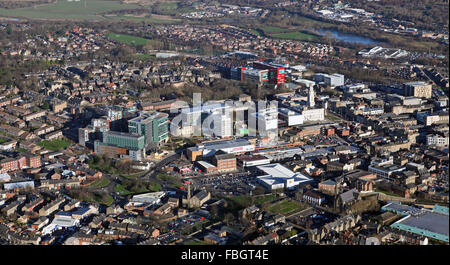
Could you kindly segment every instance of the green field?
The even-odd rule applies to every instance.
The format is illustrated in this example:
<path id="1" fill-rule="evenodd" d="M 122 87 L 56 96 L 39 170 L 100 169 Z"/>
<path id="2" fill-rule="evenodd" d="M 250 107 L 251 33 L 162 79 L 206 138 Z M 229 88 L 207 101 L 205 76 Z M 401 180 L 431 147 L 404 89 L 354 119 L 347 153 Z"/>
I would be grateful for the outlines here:
<path id="1" fill-rule="evenodd" d="M 121 174 L 121 178 L 122 177 L 133 179 L 139 177 L 144 174 L 145 174 L 145 171 L 141 171 L 143 172 L 138 172 L 125 175 L 123 174 Z"/>
<path id="2" fill-rule="evenodd" d="M 152 183 L 149 188 L 142 187 L 133 191 L 128 190 L 125 186 L 121 184 L 117 184 L 114 188 L 114 191 L 120 194 L 121 195 L 129 195 L 142 193 L 151 192 L 155 192 L 160 191 L 161 187 L 162 186 L 158 183 Z"/>
<path id="3" fill-rule="evenodd" d="M 261 30 L 265 31 L 263 32 L 272 33 L 280 33 L 288 31 L 288 29 L 276 27 L 270 26 L 265 26 L 267 27 L 262 27 Z"/>
<path id="4" fill-rule="evenodd" d="M 55 139 L 55 140 L 48 141 L 50 140 L 44 140 L 38 143 L 38 145 L 46 149 L 53 151 L 57 151 L 63 149 L 64 149 L 70 146 L 70 142 L 66 139 Z"/>
<path id="5" fill-rule="evenodd" d="M 170 10 L 177 9 L 178 7 L 178 2 L 174 2 L 176 1 L 172 2 L 162 2 L 159 6 L 161 10 Z"/>
<path id="6" fill-rule="evenodd" d="M 249 32 L 258 36 L 261 36 L 261 32 L 258 30 L 254 29 L 250 29 Z"/>
<path id="7" fill-rule="evenodd" d="M 287 33 L 282 33 L 272 34 L 269 36 L 276 38 L 284 39 L 301 40 L 311 40 L 318 39 L 319 37 L 315 35 L 305 33 L 301 32 L 285 32 Z"/>
<path id="8" fill-rule="evenodd" d="M 154 40 L 125 34 L 111 33 L 109 33 L 107 37 L 111 39 L 127 45 L 133 46 L 150 44 L 152 45 L 161 46 L 162 42 L 158 40 Z M 139 59 L 144 60 L 148 59 L 154 56 L 155 55 L 145 54 L 141 54 L 137 55 Z"/>
<path id="9" fill-rule="evenodd" d="M 339 121 L 342 119 L 340 118 L 335 115 L 328 113 L 325 115 L 326 120 L 327 119 L 333 121 Z"/>
<path id="10" fill-rule="evenodd" d="M 120 21 L 122 20 L 139 22 L 143 22 L 155 24 L 175 24 L 180 22 L 182 20 L 178 19 L 169 17 L 158 17 L 154 15 L 142 17 L 130 16 L 119 15 L 115 16 L 105 16 L 103 17 L 109 20 L 116 20 Z"/>
<path id="11" fill-rule="evenodd" d="M 102 179 L 97 180 L 90 185 L 89 186 L 89 187 L 94 188 L 102 188 L 108 186 L 110 183 L 109 179 L 108 179 L 104 177 L 105 178 L 100 178 Z"/>
<path id="12" fill-rule="evenodd" d="M 283 214 L 285 215 L 289 213 L 302 210 L 307 208 L 308 206 L 299 202 L 290 200 L 285 200 L 280 203 L 278 203 L 274 204 L 269 207 L 268 206 L 268 211 L 269 211 L 276 214 Z"/>
<path id="13" fill-rule="evenodd" d="M 156 56 L 152 54 L 135 54 L 136 59 L 138 59 L 144 61 L 154 58 L 156 58 Z"/>
<path id="14" fill-rule="evenodd" d="M 105 193 L 99 192 L 90 192 L 86 193 L 82 194 L 84 195 L 77 196 L 77 199 L 83 201 L 89 202 L 91 203 L 95 201 L 108 206 L 112 204 L 114 202 L 114 198 L 110 195 Z"/>
<path id="15" fill-rule="evenodd" d="M 120 194 L 121 195 L 128 195 L 132 193 L 126 189 L 123 185 L 119 184 L 118 184 L 114 187 L 114 191 Z"/>
<path id="16" fill-rule="evenodd" d="M 235 197 L 230 197 L 229 199 L 245 207 L 250 205 L 252 201 L 252 198 L 249 196 L 233 196 Z M 253 197 L 253 203 L 256 204 L 262 204 L 273 200 L 277 197 L 276 196 L 275 194 L 268 194 L 268 195 Z"/>
<path id="17" fill-rule="evenodd" d="M 140 8 L 138 5 L 130 4 L 123 4 L 118 0 L 84 0 L 68 2 L 67 0 L 59 0 L 55 3 L 26 8 L 10 9 L 4 9 L 0 8 L 0 15 L 31 18 L 48 19 L 79 19 L 83 20 L 92 19 L 105 19 L 101 14 L 112 11 Z"/>
<path id="18" fill-rule="evenodd" d="M 108 206 L 112 204 L 114 201 L 113 197 L 111 195 L 107 195 L 105 196 L 96 196 L 95 195 L 94 200 L 102 204 L 104 204 Z"/>
<path id="19" fill-rule="evenodd" d="M 118 42 L 132 46 L 137 45 L 143 45 L 147 44 L 148 40 L 148 39 L 143 38 L 129 35 L 123 34 L 109 33 L 107 37 Z"/>

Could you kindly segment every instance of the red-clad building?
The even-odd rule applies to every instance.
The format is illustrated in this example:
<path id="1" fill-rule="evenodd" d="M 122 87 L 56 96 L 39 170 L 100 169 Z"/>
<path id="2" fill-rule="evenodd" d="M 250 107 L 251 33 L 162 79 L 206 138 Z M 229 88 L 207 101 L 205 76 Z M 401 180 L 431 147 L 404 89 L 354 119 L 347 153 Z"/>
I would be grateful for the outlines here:
<path id="1" fill-rule="evenodd" d="M 268 78 L 268 82 L 276 84 L 285 83 L 285 68 L 283 67 L 279 67 L 275 66 L 262 62 L 253 62 L 253 67 L 257 69 L 262 69 L 269 70 Z"/>

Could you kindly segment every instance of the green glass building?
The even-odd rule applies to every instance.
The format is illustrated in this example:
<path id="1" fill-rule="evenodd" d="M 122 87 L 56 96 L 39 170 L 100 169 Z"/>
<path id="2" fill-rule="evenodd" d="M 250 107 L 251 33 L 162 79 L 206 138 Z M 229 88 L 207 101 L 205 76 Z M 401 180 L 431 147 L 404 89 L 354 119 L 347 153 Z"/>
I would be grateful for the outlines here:
<path id="1" fill-rule="evenodd" d="M 145 137 L 145 146 L 152 144 L 157 144 L 164 141 L 168 138 L 168 114 L 157 112 L 151 112 L 153 113 L 145 112 L 141 112 L 139 116 L 128 121 L 128 131 L 131 133 L 137 134 Z"/>
<path id="2" fill-rule="evenodd" d="M 103 143 L 108 145 L 135 150 L 143 149 L 145 146 L 145 137 L 141 135 L 111 131 L 110 131 L 103 133 Z"/>

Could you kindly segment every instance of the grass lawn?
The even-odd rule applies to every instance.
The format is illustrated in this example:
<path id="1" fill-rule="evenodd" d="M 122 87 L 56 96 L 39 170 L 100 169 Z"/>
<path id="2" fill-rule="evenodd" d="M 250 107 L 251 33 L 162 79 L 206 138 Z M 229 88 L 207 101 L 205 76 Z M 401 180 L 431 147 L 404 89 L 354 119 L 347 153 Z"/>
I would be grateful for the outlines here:
<path id="1" fill-rule="evenodd" d="M 173 10 L 178 8 L 178 1 L 175 1 L 171 2 L 164 2 L 160 3 L 159 8 L 162 10 Z"/>
<path id="2" fill-rule="evenodd" d="M 112 204 L 114 201 L 113 197 L 110 195 L 108 195 L 104 197 L 96 196 L 95 195 L 94 200 L 100 203 L 104 204 L 108 206 Z"/>
<path id="3" fill-rule="evenodd" d="M 151 192 L 152 191 L 153 192 L 157 192 L 161 190 L 161 185 L 158 183 L 152 183 L 149 188 Z"/>
<path id="4" fill-rule="evenodd" d="M 396 194 L 382 190 L 375 189 L 377 190 L 374 191 L 381 193 L 382 193 L 389 196 L 395 197 L 399 197 L 403 198 L 403 197 L 397 194 Z"/>
<path id="5" fill-rule="evenodd" d="M 146 172 L 136 172 L 138 173 L 134 173 L 126 175 L 120 175 L 123 177 L 133 179 L 140 176 L 144 174 Z"/>
<path id="6" fill-rule="evenodd" d="M 245 207 L 250 205 L 252 201 L 252 198 L 249 196 L 233 196 L 235 197 L 230 197 L 229 199 Z M 274 194 L 270 194 L 263 196 L 253 197 L 253 202 L 256 204 L 262 204 L 266 202 L 274 200 L 276 197 L 276 195 Z"/>
<path id="7" fill-rule="evenodd" d="M 128 195 L 132 193 L 126 189 L 123 185 L 119 184 L 118 184 L 114 187 L 114 191 L 120 194 L 121 195 Z"/>
<path id="8" fill-rule="evenodd" d="M 102 178 L 97 180 L 90 185 L 89 186 L 89 187 L 94 188 L 102 188 L 108 186 L 110 184 L 110 180 L 105 177 Z"/>
<path id="9" fill-rule="evenodd" d="M 285 215 L 293 212 L 302 210 L 307 208 L 308 206 L 299 202 L 290 200 L 285 200 L 283 201 L 272 205 L 268 208 L 268 212 L 269 211 L 276 214 L 283 214 Z"/>
<path id="10" fill-rule="evenodd" d="M 275 199 L 276 199 L 276 195 L 274 194 L 270 194 L 268 195 L 257 197 L 255 197 L 254 202 L 257 204 L 262 204 L 266 202 L 271 201 Z"/>
<path id="11" fill-rule="evenodd" d="M 147 188 L 141 188 L 137 190 L 132 191 L 128 190 L 125 186 L 121 184 L 117 184 L 114 188 L 114 191 L 120 194 L 121 195 L 129 195 L 142 193 L 151 192 L 156 192 L 161 190 L 161 185 L 158 183 L 152 183 L 147 190 Z"/>
<path id="12" fill-rule="evenodd" d="M 267 27 L 262 27 L 261 30 L 265 31 L 263 32 L 272 33 L 280 33 L 288 31 L 288 29 L 276 27 L 270 26 L 265 26 Z"/>
<path id="13" fill-rule="evenodd" d="M 63 149 L 64 149 L 70 146 L 70 142 L 66 139 L 64 138 L 62 139 L 48 140 L 44 140 L 38 143 L 38 145 L 46 149 L 53 151 L 57 151 Z"/>
<path id="14" fill-rule="evenodd" d="M 329 113 L 325 115 L 325 118 L 332 121 L 339 121 L 342 119 L 332 114 Z"/>
<path id="15" fill-rule="evenodd" d="M 152 54 L 136 54 L 135 56 L 136 58 L 141 60 L 144 61 L 148 60 L 152 58 L 156 58 L 156 56 Z"/>
<path id="16" fill-rule="evenodd" d="M 230 197 L 229 199 L 241 205 L 245 206 L 249 205 L 250 201 L 250 200 L 249 196 L 233 196 L 235 197 Z"/>
<path id="17" fill-rule="evenodd" d="M 161 181 L 177 181 L 177 178 L 176 177 L 167 175 L 168 174 L 159 173 L 156 178 Z"/>
<path id="18" fill-rule="evenodd" d="M 258 30 L 254 29 L 250 29 L 249 32 L 258 36 L 261 36 L 261 32 Z"/>
<path id="19" fill-rule="evenodd" d="M 27 150 L 23 148 L 17 148 L 16 151 L 20 153 L 27 152 Z"/>
<path id="20" fill-rule="evenodd" d="M 101 16 L 97 16 L 100 14 L 112 11 L 138 8 L 140 6 L 133 4 L 123 4 L 118 0 L 84 0 L 68 2 L 67 0 L 61 0 L 56 3 L 46 4 L 33 7 L 10 9 L 4 9 L 0 8 L 0 15 L 45 19 L 80 19 L 84 20 L 101 19 L 105 19 Z"/>
<path id="21" fill-rule="evenodd" d="M 178 23 L 182 20 L 179 19 L 173 18 L 169 16 L 162 16 L 154 15 L 142 17 L 128 16 L 121 15 L 111 16 L 107 15 L 109 16 L 104 15 L 106 16 L 102 16 L 102 18 L 110 20 L 122 20 L 139 22 L 143 22 L 155 24 L 169 24 Z"/>
<path id="22" fill-rule="evenodd" d="M 114 201 L 113 197 L 108 194 L 105 193 L 89 192 L 84 195 L 80 197 L 77 197 L 78 200 L 89 202 L 93 202 L 95 201 L 108 206 L 112 204 Z"/>
<path id="23" fill-rule="evenodd" d="M 148 40 L 148 39 L 143 38 L 129 35 L 124 34 L 110 33 L 108 34 L 108 38 L 112 39 L 121 43 L 129 45 L 143 45 L 147 44 Z"/>
<path id="24" fill-rule="evenodd" d="M 269 36 L 276 38 L 284 39 L 303 40 L 313 40 L 319 38 L 318 36 L 301 32 L 285 32 L 287 33 L 282 33 L 272 34 Z"/>

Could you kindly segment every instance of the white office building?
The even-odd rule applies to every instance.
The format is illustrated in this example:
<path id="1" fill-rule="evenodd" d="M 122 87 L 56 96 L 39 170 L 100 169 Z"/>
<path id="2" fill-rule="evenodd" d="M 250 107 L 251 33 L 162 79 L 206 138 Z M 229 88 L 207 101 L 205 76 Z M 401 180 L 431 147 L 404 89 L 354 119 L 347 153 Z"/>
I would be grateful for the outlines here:
<path id="1" fill-rule="evenodd" d="M 278 112 L 279 116 L 280 119 L 286 121 L 288 126 L 291 126 L 303 124 L 304 120 L 304 116 L 299 113 L 295 111 L 284 108 L 280 108 Z"/>
<path id="2" fill-rule="evenodd" d="M 330 75 L 322 73 L 316 73 L 314 76 L 315 81 L 319 83 L 322 82 L 326 85 L 332 87 L 343 86 L 344 84 L 345 79 L 344 75 L 335 73 L 335 74 Z"/>
<path id="3" fill-rule="evenodd" d="M 324 120 L 325 116 L 325 109 L 323 108 L 317 108 L 315 109 L 306 109 L 302 111 L 303 118 L 305 122 L 308 121 L 320 121 Z"/>
<path id="4" fill-rule="evenodd" d="M 449 137 L 447 136 L 443 136 L 435 134 L 433 135 L 427 135 L 426 138 L 426 145 L 444 146 L 448 146 L 449 142 Z"/>

